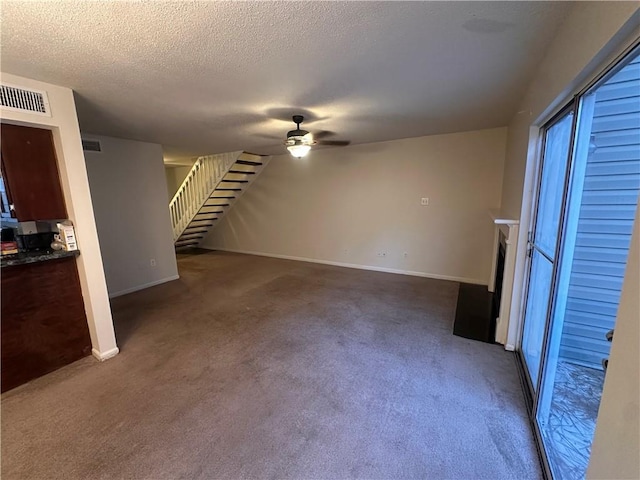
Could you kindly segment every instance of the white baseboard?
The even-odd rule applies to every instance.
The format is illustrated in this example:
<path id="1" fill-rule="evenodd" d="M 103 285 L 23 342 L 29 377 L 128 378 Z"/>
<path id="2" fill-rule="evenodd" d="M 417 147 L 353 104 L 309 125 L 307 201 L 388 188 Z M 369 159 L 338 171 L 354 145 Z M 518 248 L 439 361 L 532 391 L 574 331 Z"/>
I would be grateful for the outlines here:
<path id="1" fill-rule="evenodd" d="M 119 353 L 119 348 L 115 347 L 115 348 L 108 350 L 104 352 L 100 352 L 94 348 L 92 350 L 92 354 L 96 359 L 100 361 L 104 361 L 109 359 L 115 356 Z"/>
<path id="2" fill-rule="evenodd" d="M 486 280 L 444 275 L 413 271 L 388 268 L 384 267 L 355 264 L 309 258 L 260 252 L 239 250 L 232 249 L 203 247 L 200 248 L 213 250 L 275 258 L 336 266 L 364 270 L 421 277 L 481 285 L 486 285 Z"/>
<path id="3" fill-rule="evenodd" d="M 109 298 L 113 298 L 131 293 L 148 288 L 171 281 L 179 279 L 179 275 L 174 275 L 169 277 L 168 277 L 155 281 L 133 287 L 113 293 L 109 293 Z"/>
<path id="4" fill-rule="evenodd" d="M 514 351 L 516 350 L 515 345 L 510 344 L 506 344 L 505 346 L 505 350 L 510 351 Z"/>

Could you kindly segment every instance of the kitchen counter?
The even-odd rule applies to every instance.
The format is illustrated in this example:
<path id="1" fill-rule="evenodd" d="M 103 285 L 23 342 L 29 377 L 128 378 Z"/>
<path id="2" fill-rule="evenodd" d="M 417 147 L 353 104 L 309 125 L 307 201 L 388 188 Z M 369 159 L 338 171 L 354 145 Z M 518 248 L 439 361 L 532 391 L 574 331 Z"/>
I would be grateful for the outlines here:
<path id="1" fill-rule="evenodd" d="M 22 252 L 17 254 L 2 256 L 0 260 L 0 267 L 4 268 L 9 267 L 34 263 L 38 263 L 63 258 L 72 257 L 76 257 L 80 254 L 79 250 L 72 251 L 54 250 L 47 250 L 28 252 Z"/>

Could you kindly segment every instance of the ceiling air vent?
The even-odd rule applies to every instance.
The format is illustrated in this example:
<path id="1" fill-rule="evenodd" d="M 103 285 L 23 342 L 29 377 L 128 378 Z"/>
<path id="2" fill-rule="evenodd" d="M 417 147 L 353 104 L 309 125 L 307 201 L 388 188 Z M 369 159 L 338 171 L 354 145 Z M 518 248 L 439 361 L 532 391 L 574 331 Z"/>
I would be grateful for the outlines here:
<path id="1" fill-rule="evenodd" d="M 100 141 L 96 140 L 90 140 L 82 139 L 82 146 L 84 151 L 97 152 L 101 152 L 101 146 Z"/>
<path id="2" fill-rule="evenodd" d="M 0 84 L 0 105 L 4 108 L 16 111 L 27 112 L 40 115 L 51 116 L 47 94 L 45 91 L 26 89 L 5 84 Z"/>

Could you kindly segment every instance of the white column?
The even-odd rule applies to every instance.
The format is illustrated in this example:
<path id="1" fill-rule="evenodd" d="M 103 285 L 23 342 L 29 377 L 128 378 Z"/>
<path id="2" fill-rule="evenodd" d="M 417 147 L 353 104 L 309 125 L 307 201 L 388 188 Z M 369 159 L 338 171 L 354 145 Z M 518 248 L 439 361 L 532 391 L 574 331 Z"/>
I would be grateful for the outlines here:
<path id="1" fill-rule="evenodd" d="M 93 210 L 73 93 L 70 89 L 8 74 L 2 73 L 3 82 L 20 87 L 41 90 L 47 92 L 51 110 L 51 117 L 36 115 L 31 113 L 0 108 L 2 120 L 20 125 L 52 130 L 62 187 L 68 214 L 75 227 L 80 255 L 77 259 L 77 266 L 92 345 L 92 354 L 101 361 L 118 354 L 102 259 Z"/>

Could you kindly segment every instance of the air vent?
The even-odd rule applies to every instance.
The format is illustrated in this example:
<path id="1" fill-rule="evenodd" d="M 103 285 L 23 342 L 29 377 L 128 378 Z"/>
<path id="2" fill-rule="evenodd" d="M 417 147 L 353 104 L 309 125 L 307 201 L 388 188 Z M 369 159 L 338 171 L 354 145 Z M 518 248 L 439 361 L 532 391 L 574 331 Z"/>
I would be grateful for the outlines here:
<path id="1" fill-rule="evenodd" d="M 101 146 L 100 141 L 96 140 L 90 140 L 82 139 L 82 146 L 84 151 L 99 152 L 101 152 Z"/>
<path id="2" fill-rule="evenodd" d="M 25 89 L 13 86 L 2 84 L 0 87 L 0 105 L 4 108 L 16 111 L 27 112 L 40 115 L 51 116 L 49 108 L 47 92 L 30 89 Z"/>

